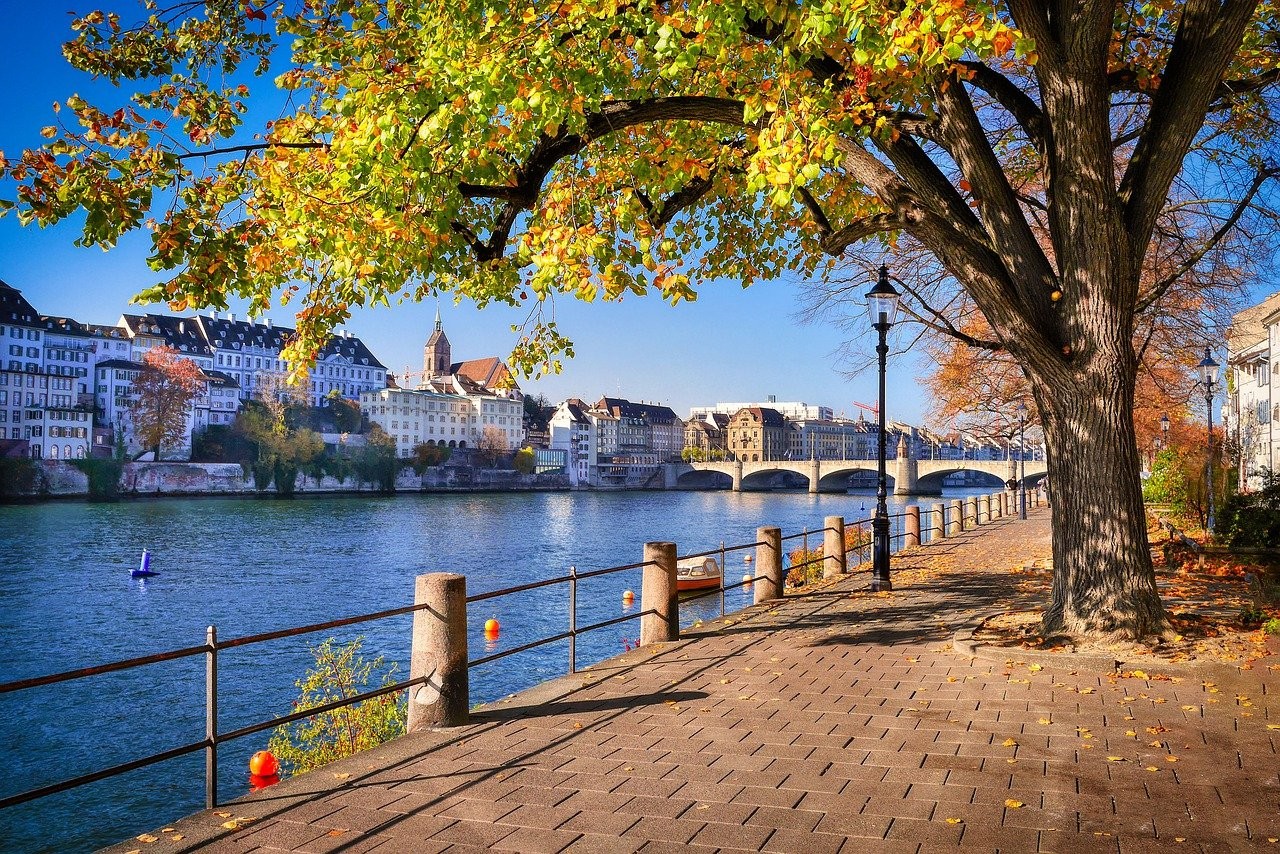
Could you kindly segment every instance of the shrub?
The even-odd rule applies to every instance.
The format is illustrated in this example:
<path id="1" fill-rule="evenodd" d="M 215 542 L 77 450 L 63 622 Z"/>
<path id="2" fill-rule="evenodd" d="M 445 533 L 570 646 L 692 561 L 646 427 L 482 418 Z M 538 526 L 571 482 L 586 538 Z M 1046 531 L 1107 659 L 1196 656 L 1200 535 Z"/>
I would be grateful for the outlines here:
<path id="1" fill-rule="evenodd" d="M 536 466 L 535 451 L 529 447 L 519 449 L 515 454 L 513 461 L 513 468 L 522 475 L 528 475 L 534 473 Z"/>
<path id="2" fill-rule="evenodd" d="M 303 773 L 361 751 L 375 747 L 406 732 L 407 693 L 397 691 L 347 706 L 324 712 L 278 727 L 269 739 L 268 748 L 280 762 L 285 775 Z M 316 664 L 296 684 L 301 693 L 293 705 L 293 711 L 304 711 L 369 691 L 375 678 L 384 686 L 394 684 L 397 665 L 386 667 L 383 656 L 368 661 L 361 654 L 364 638 L 358 637 L 343 645 L 330 638 L 310 650 Z"/>
<path id="3" fill-rule="evenodd" d="M 10 500 L 29 496 L 44 488 L 41 470 L 32 459 L 24 457 L 18 458 L 0 458 L 0 500 Z"/>
<path id="4" fill-rule="evenodd" d="M 1216 534 L 1228 545 L 1238 547 L 1255 547 L 1272 548 L 1280 546 L 1280 478 L 1268 471 L 1263 474 L 1263 488 L 1256 492 L 1235 494 L 1226 500 L 1216 520 Z"/>
<path id="5" fill-rule="evenodd" d="M 809 549 L 802 547 L 792 551 L 788 555 L 790 567 L 786 579 L 786 586 L 791 587 L 799 587 L 822 579 L 824 551 L 822 547 Z M 844 548 L 846 553 L 865 546 L 871 542 L 871 533 L 857 526 L 844 528 Z"/>
<path id="6" fill-rule="evenodd" d="M 123 463 L 116 459 L 92 458 L 70 460 L 77 469 L 85 473 L 88 478 L 88 499 L 92 502 L 118 502 L 120 478 L 123 471 Z"/>

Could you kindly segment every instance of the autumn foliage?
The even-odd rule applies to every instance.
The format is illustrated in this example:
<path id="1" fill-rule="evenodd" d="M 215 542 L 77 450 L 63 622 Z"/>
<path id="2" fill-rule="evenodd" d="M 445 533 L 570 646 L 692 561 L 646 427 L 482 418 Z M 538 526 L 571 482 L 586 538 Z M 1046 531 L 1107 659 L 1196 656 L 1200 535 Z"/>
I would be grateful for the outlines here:
<path id="1" fill-rule="evenodd" d="M 135 436 L 143 447 L 153 450 L 158 461 L 163 447 L 182 443 L 187 427 L 192 402 L 205 386 L 204 373 L 195 362 L 169 347 L 158 346 L 151 349 L 142 357 L 140 370 L 132 385 L 132 394 L 129 406 Z"/>

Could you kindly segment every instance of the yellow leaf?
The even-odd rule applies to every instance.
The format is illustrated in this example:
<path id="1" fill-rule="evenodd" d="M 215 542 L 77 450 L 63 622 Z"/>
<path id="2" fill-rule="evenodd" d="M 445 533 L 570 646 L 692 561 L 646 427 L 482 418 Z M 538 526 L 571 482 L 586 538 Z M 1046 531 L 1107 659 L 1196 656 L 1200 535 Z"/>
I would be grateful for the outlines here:
<path id="1" fill-rule="evenodd" d="M 1015 739 L 1011 738 L 1007 738 L 1002 744 L 1007 747 L 1016 746 L 1019 744 Z"/>
<path id="2" fill-rule="evenodd" d="M 1166 762 L 1175 763 L 1180 760 L 1175 756 L 1165 756 Z"/>
<path id="3" fill-rule="evenodd" d="M 183 834 L 176 833 L 169 837 L 171 841 L 179 841 L 185 838 Z"/>
<path id="4" fill-rule="evenodd" d="M 1280 725 L 1276 724 L 1267 724 L 1267 728 L 1271 730 L 1280 730 Z"/>
<path id="5" fill-rule="evenodd" d="M 1021 801 L 1013 799 L 1006 799 L 1004 803 L 1007 808 L 1015 809 L 1023 807 L 1024 803 Z"/>
<path id="6" fill-rule="evenodd" d="M 1051 723 L 1050 719 L 1046 718 L 1040 718 L 1038 722 L 1042 725 L 1048 725 Z"/>
<path id="7" fill-rule="evenodd" d="M 1159 771 L 1159 768 L 1155 766 L 1148 766 L 1147 765 L 1146 770 L 1150 772 L 1155 772 Z"/>
<path id="8" fill-rule="evenodd" d="M 231 817 L 232 813 L 228 812 L 217 812 L 216 815 L 220 817 L 227 818 Z"/>
<path id="9" fill-rule="evenodd" d="M 1197 711 L 1198 707 L 1193 705 L 1181 705 L 1182 710 L 1187 711 Z"/>
<path id="10" fill-rule="evenodd" d="M 1093 693 L 1094 689 L 1092 688 L 1083 688 L 1079 690 L 1079 693 L 1084 694 L 1089 694 Z"/>
<path id="11" fill-rule="evenodd" d="M 1127 737 L 1136 738 L 1138 734 L 1133 730 L 1128 730 L 1124 733 Z"/>
<path id="12" fill-rule="evenodd" d="M 959 824 L 963 822 L 963 819 L 951 817 L 945 819 L 946 823 L 951 824 Z"/>
<path id="13" fill-rule="evenodd" d="M 1124 757 L 1118 756 L 1107 756 L 1106 760 L 1110 762 L 1120 762 L 1127 761 Z"/>
<path id="14" fill-rule="evenodd" d="M 237 820 L 233 819 L 220 824 L 223 828 L 232 829 L 237 829 L 239 825 L 238 824 Z"/>
<path id="15" fill-rule="evenodd" d="M 1028 666 L 1028 670 L 1032 672 L 1038 672 L 1043 669 L 1042 665 L 1038 664 L 1032 664 Z"/>
<path id="16" fill-rule="evenodd" d="M 1132 676 L 1136 678 L 1147 680 L 1148 676 L 1144 671 L 1140 670 L 1132 670 Z"/>
<path id="17" fill-rule="evenodd" d="M 163 833 L 169 833 L 174 832 L 174 828 L 172 827 L 165 827 L 161 829 L 162 834 Z"/>
<path id="18" fill-rule="evenodd" d="M 145 833 L 136 837 L 137 840 L 144 843 L 153 843 L 158 841 L 158 837 L 150 834 Z"/>

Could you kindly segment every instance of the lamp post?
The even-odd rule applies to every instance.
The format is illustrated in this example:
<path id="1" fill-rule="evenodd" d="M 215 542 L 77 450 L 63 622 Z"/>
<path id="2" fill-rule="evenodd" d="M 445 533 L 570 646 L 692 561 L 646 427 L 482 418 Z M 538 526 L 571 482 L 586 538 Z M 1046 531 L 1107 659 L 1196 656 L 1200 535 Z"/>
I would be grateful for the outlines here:
<path id="1" fill-rule="evenodd" d="M 869 316 L 878 336 L 877 350 L 879 391 L 877 504 L 872 522 L 873 544 L 873 575 L 870 589 L 874 592 L 891 590 L 890 567 L 889 521 L 886 502 L 887 494 L 885 415 L 886 403 L 886 384 L 887 332 L 896 319 L 900 296 L 889 280 L 888 267 L 883 265 L 879 269 L 877 283 L 866 295 Z"/>
<path id="2" fill-rule="evenodd" d="M 1199 364 L 1199 383 L 1204 385 L 1207 417 L 1207 452 L 1205 468 L 1207 514 L 1206 512 L 1206 529 L 1212 534 L 1215 521 L 1215 513 L 1212 475 L 1213 471 L 1212 466 L 1213 442 L 1212 440 L 1213 420 L 1212 406 L 1219 365 L 1211 358 L 1209 347 L 1205 346 L 1205 357 Z"/>
<path id="3" fill-rule="evenodd" d="M 1161 435 L 1158 440 L 1158 450 L 1162 450 L 1168 447 L 1168 436 L 1171 424 L 1169 417 L 1166 413 L 1161 415 L 1160 422 Z"/>
<path id="4" fill-rule="evenodd" d="M 1027 520 L 1027 500 L 1025 478 L 1025 429 L 1028 410 L 1024 403 L 1019 402 L 1015 409 L 1019 424 L 1020 431 L 1019 476 L 1019 520 Z"/>

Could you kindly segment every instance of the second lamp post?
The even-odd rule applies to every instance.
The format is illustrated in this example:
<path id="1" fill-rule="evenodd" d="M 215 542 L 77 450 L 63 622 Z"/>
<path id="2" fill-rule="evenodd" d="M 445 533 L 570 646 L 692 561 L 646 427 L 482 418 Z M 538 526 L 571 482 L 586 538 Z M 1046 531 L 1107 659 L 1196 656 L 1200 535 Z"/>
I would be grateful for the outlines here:
<path id="1" fill-rule="evenodd" d="M 1205 468 L 1206 504 L 1206 528 L 1211 535 L 1215 525 L 1214 488 L 1213 481 L 1213 402 L 1219 365 L 1211 358 L 1210 349 L 1206 345 L 1204 358 L 1199 364 L 1199 381 L 1204 386 L 1207 417 L 1207 452 Z"/>
<path id="2" fill-rule="evenodd" d="M 887 509 L 886 440 L 885 418 L 886 398 L 886 384 L 887 332 L 896 319 L 900 296 L 889 280 L 888 267 L 881 265 L 877 284 L 866 294 L 869 317 L 878 335 L 877 347 L 879 392 L 878 405 L 878 460 L 877 503 L 872 522 L 873 545 L 872 554 L 873 559 L 871 591 L 891 591 L 889 518 Z"/>

